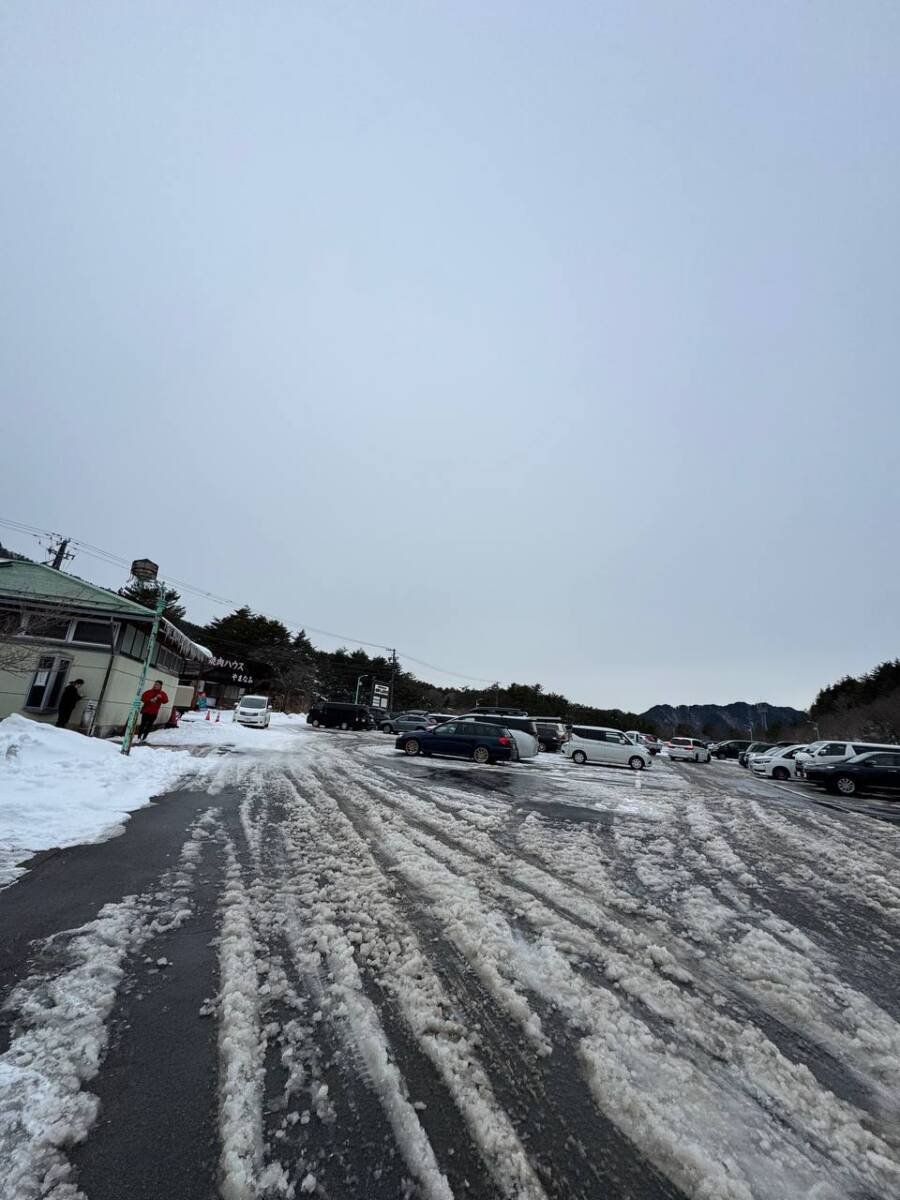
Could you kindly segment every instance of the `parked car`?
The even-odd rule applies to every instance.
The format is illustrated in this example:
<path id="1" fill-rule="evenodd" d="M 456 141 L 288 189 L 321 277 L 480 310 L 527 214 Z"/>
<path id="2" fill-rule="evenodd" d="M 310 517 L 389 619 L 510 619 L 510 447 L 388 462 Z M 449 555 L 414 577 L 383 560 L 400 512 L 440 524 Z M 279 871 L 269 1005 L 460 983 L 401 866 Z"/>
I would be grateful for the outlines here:
<path id="1" fill-rule="evenodd" d="M 744 750 L 748 749 L 751 743 L 745 740 L 736 740 L 733 739 L 719 742 L 711 750 L 715 757 L 720 760 L 725 759 L 737 759 Z"/>
<path id="2" fill-rule="evenodd" d="M 874 790 L 900 791 L 900 746 L 890 750 L 867 751 L 840 762 L 820 764 L 816 762 L 805 768 L 805 775 L 808 780 L 838 794 L 849 796 Z"/>
<path id="3" fill-rule="evenodd" d="M 268 728 L 272 711 L 270 701 L 267 696 L 247 695 L 242 697 L 236 706 L 233 715 L 233 721 L 251 727 Z"/>
<path id="4" fill-rule="evenodd" d="M 558 752 L 568 737 L 568 733 L 564 724 L 560 722 L 553 722 L 535 718 L 539 743 L 542 750 L 550 752 Z"/>
<path id="5" fill-rule="evenodd" d="M 307 716 L 307 722 L 314 727 L 337 728 L 344 730 L 365 730 L 374 727 L 371 716 L 366 706 L 349 703 L 335 702 L 323 702 L 311 708 Z"/>
<path id="6" fill-rule="evenodd" d="M 520 759 L 532 758 L 538 755 L 540 748 L 537 726 L 533 718 L 517 715 L 497 715 L 480 710 L 463 715 L 458 720 L 485 722 L 508 730 L 514 737 Z"/>
<path id="7" fill-rule="evenodd" d="M 761 754 L 772 748 L 772 743 L 760 742 L 751 742 L 738 756 L 738 762 L 743 768 L 748 768 L 750 755 L 755 754 Z"/>
<path id="8" fill-rule="evenodd" d="M 516 744 L 511 731 L 493 722 L 456 719 L 433 727 L 427 730 L 403 733 L 396 739 L 395 747 L 410 756 L 438 754 L 471 759 L 475 762 L 485 764 L 512 760 L 517 757 Z"/>
<path id="9" fill-rule="evenodd" d="M 487 706 L 477 706 L 473 712 L 477 715 L 505 715 L 527 717 L 528 715 L 526 711 L 518 708 Z"/>
<path id="10" fill-rule="evenodd" d="M 698 739 L 686 737 L 676 737 L 669 740 L 666 744 L 667 756 L 674 760 L 678 760 L 709 763 L 712 758 L 706 743 Z"/>
<path id="11" fill-rule="evenodd" d="M 435 722 L 426 714 L 421 712 L 411 712 L 407 711 L 395 714 L 391 717 L 380 721 L 379 728 L 385 733 L 397 734 L 403 732 L 426 729 Z"/>
<path id="12" fill-rule="evenodd" d="M 576 725 L 572 727 L 571 735 L 562 748 L 562 753 L 580 766 L 590 762 L 629 767 L 635 771 L 650 767 L 652 760 L 649 750 L 632 742 L 623 731 L 609 728 Z"/>
<path id="13" fill-rule="evenodd" d="M 751 761 L 751 770 L 755 774 L 783 781 L 796 777 L 797 771 L 796 755 L 800 752 L 806 750 L 806 744 L 797 744 L 787 747 L 776 747 L 761 755 L 754 756 Z"/>
<path id="14" fill-rule="evenodd" d="M 840 763 L 858 755 L 873 751 L 897 751 L 900 747 L 888 744 L 878 743 L 822 740 L 808 744 L 806 751 L 797 754 L 797 774 L 802 778 L 810 767 Z"/>
<path id="15" fill-rule="evenodd" d="M 646 747 L 652 755 L 658 754 L 662 748 L 662 743 L 655 736 L 642 733 L 638 731 L 626 731 L 626 735 L 636 744 Z"/>

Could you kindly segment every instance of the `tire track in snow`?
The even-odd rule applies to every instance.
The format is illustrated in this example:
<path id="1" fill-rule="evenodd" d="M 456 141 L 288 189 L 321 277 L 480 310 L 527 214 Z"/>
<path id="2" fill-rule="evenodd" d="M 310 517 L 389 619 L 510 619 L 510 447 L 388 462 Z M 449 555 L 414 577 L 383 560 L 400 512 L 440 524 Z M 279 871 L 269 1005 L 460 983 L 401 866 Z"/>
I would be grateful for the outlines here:
<path id="1" fill-rule="evenodd" d="M 724 1075 L 715 1063 L 706 1065 L 705 1072 L 692 1080 L 700 1105 L 711 1110 L 728 1096 L 736 1127 L 759 1126 L 761 1118 L 767 1131 L 762 1135 L 778 1150 L 779 1168 L 804 1187 L 821 1172 L 828 1169 L 825 1145 L 807 1151 L 805 1140 L 815 1141 L 816 1125 L 828 1130 L 828 1138 L 837 1144 L 832 1159 L 843 1160 L 844 1169 L 861 1148 L 867 1147 L 876 1157 L 885 1151 L 878 1149 L 878 1140 L 859 1124 L 860 1115 L 818 1087 L 807 1071 L 784 1060 L 773 1045 L 752 1028 L 744 1030 L 727 1026 L 728 1039 L 721 1044 L 736 1043 L 740 1051 L 738 1074 Z M 409 834 L 393 829 L 380 835 L 381 844 L 389 843 L 403 873 L 425 892 L 430 891 L 440 911 L 448 911 L 452 902 L 440 883 L 440 872 L 434 869 L 434 858 L 426 870 L 408 856 Z M 783 1111 L 774 1123 L 759 1110 L 757 1098 L 746 1094 L 742 1071 L 761 1084 L 770 1101 Z M 804 1123 L 799 1131 L 800 1139 L 782 1136 L 778 1123 L 791 1116 L 792 1106 L 801 1102 Z M 666 1132 L 665 1117 L 667 1104 L 654 1113 L 661 1126 L 655 1143 L 662 1153 L 669 1137 L 676 1144 L 686 1131 Z M 739 1195 L 743 1186 L 741 1170 L 732 1179 L 720 1175 L 708 1164 L 717 1187 L 726 1189 L 723 1194 Z M 768 1178 L 765 1163 L 750 1152 L 748 1177 Z M 647 1029 L 618 1012 L 619 1021 L 630 1021 L 632 1041 L 651 1036 Z M 677 1178 L 693 1187 L 698 1186 L 683 1162 L 674 1164 Z M 612 998 L 592 993 L 593 1002 L 601 1006 Z M 476 898 L 468 896 L 466 905 L 470 915 L 476 911 Z M 384 819 L 369 812 L 367 820 L 373 828 Z M 703 1027 L 694 1020 L 695 1031 L 703 1037 Z M 690 1061 L 684 1060 L 682 1070 L 691 1072 Z M 676 1003 L 677 997 L 669 991 L 668 1004 Z M 446 884 L 450 890 L 456 885 L 452 877 Z M 718 1135 L 723 1136 L 727 1127 L 719 1126 Z M 682 1016 L 690 1016 L 682 1003 Z M 748 1035 L 757 1039 L 747 1046 Z M 823 1121 L 818 1120 L 819 1109 L 823 1111 Z"/>
<path id="2" fill-rule="evenodd" d="M 626 987 L 641 1005 L 651 996 L 650 1016 L 658 1017 L 654 968 L 669 978 L 705 993 L 707 1004 L 736 1021 L 722 1036 L 734 1036 L 742 1025 L 759 1029 L 789 1061 L 807 1066 L 826 1089 L 880 1118 L 881 1126 L 898 1107 L 889 1085 L 893 1056 L 900 1056 L 900 1028 L 867 999 L 845 986 L 828 969 L 832 964 L 825 958 L 819 966 L 798 957 L 798 948 L 808 958 L 816 949 L 799 931 L 765 911 L 752 914 L 755 919 L 738 921 L 736 913 L 726 915 L 735 932 L 726 938 L 720 921 L 713 938 L 694 935 L 695 946 L 660 928 L 658 919 L 654 928 L 611 922 L 596 902 L 611 903 L 607 876 L 601 878 L 600 897 L 572 898 L 554 875 L 519 866 L 517 876 L 511 875 L 509 857 L 500 853 L 487 836 L 454 830 L 461 822 L 415 800 L 409 803 L 366 781 L 363 790 L 413 823 L 408 833 L 427 852 L 449 863 L 456 873 L 475 878 L 488 888 L 493 902 L 507 901 L 515 914 L 515 895 L 494 885 L 493 876 L 453 856 L 460 853 L 535 899 L 562 918 L 616 942 L 629 955 L 629 961 L 606 953 L 600 969 Z M 765 971 L 763 956 L 756 951 L 764 926 L 772 969 Z M 452 852 L 442 855 L 434 837 Z M 345 772 L 346 786 L 357 786 Z M 534 828 L 533 820 L 519 828 Z"/>
<path id="3" fill-rule="evenodd" d="M 207 812 L 194 821 L 175 868 L 163 874 L 156 891 L 104 906 L 92 922 L 47 939 L 39 959 L 53 966 L 29 976 L 12 990 L 3 1007 L 15 1020 L 8 1050 L 0 1058 L 0 1177 L 14 1200 L 76 1200 L 80 1195 L 65 1148 L 87 1137 L 98 1115 L 98 1099 L 84 1088 L 99 1072 L 109 1037 L 108 1023 L 131 959 L 154 935 L 176 929 L 192 916 L 193 879 L 203 847 L 203 833 L 213 818 Z"/>
<path id="4" fill-rule="evenodd" d="M 428 962 L 416 935 L 398 910 L 391 885 L 332 797 L 325 794 L 315 779 L 296 780 L 298 804 L 293 818 L 290 843 L 301 864 L 312 846 L 330 862 L 336 883 L 324 889 L 331 914 L 324 925 L 314 924 L 327 954 L 337 930 L 339 952 L 344 959 L 358 953 L 366 968 L 374 971 L 378 983 L 391 997 L 421 1052 L 431 1061 L 481 1153 L 501 1195 L 528 1200 L 543 1200 L 544 1192 L 505 1110 L 495 1100 L 493 1089 L 474 1049 L 477 1042 L 455 1016 L 458 1006 Z M 345 937 L 336 923 L 336 913 L 352 926 Z"/>

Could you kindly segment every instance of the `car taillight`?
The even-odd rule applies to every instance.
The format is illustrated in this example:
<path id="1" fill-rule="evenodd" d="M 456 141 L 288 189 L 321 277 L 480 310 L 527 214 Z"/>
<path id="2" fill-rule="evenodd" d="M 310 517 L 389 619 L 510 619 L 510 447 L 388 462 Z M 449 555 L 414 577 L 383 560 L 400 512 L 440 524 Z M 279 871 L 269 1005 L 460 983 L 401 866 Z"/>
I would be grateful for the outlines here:
<path id="1" fill-rule="evenodd" d="M 501 735 L 498 739 L 498 744 L 506 746 L 510 744 L 509 738 Z"/>

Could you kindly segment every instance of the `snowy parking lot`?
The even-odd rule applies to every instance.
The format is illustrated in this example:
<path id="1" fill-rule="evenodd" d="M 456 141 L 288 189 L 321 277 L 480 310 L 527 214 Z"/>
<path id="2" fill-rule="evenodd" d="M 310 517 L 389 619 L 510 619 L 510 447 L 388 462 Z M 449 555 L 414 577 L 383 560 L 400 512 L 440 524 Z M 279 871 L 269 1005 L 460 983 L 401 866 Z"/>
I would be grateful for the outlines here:
<path id="1" fill-rule="evenodd" d="M 900 923 L 899 828 L 871 810 L 825 807 L 803 791 L 756 780 L 732 764 L 655 764 L 647 773 L 573 765 L 555 756 L 497 768 L 398 755 L 385 735 L 331 733 L 283 719 L 264 731 L 202 721 L 153 736 L 146 762 L 179 761 L 184 773 L 155 806 L 134 813 L 120 837 L 52 856 L 0 893 L 5 1008 L 0 1076 L 0 1193 L 21 1200 L 297 1197 L 634 1198 L 869 1200 L 900 1196 L 900 971 L 896 951 Z"/>

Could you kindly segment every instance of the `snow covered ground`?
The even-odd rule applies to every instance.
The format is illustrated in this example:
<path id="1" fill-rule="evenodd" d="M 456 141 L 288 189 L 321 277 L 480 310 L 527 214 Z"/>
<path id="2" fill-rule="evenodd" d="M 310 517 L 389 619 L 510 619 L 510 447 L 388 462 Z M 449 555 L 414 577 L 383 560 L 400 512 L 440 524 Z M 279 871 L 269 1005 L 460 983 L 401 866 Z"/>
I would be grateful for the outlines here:
<path id="1" fill-rule="evenodd" d="M 22 873 L 18 864 L 40 850 L 99 840 L 119 833 L 128 813 L 146 804 L 153 796 L 169 790 L 179 778 L 203 768 L 189 754 L 156 754 L 144 747 L 135 747 L 130 757 L 121 756 L 118 744 L 42 723 L 14 714 L 0 722 L 0 887 Z"/>
<path id="2" fill-rule="evenodd" d="M 104 1129 L 92 1130 L 110 1020 L 117 1010 L 122 1039 L 137 1038 L 153 990 L 144 980 L 139 1006 L 123 984 L 149 954 L 170 980 L 195 969 L 179 958 L 178 930 L 218 928 L 217 960 L 202 1006 L 179 1013 L 170 991 L 158 991 L 167 1022 L 215 1019 L 217 1068 L 208 1079 L 172 1075 L 183 1106 L 215 1105 L 218 1160 L 208 1191 L 231 1200 L 268 1196 L 465 1197 L 648 1200 L 886 1200 L 900 1195 L 900 974 L 896 952 L 900 928 L 899 829 L 864 817 L 821 810 L 732 769 L 656 762 L 647 774 L 573 766 L 556 756 L 497 768 L 396 755 L 390 737 L 315 731 L 286 717 L 264 732 L 204 720 L 153 737 L 169 747 L 190 747 L 206 771 L 211 807 L 184 832 L 176 867 L 155 887 L 67 935 L 67 953 L 54 946 L 53 968 L 21 981 L 7 1004 L 16 1022 L 0 1078 L 0 1178 L 16 1178 L 18 1199 L 71 1197 L 79 1179 L 66 1153 L 67 1138 L 86 1137 L 82 1163 L 123 1117 L 128 1102 L 111 1087 L 104 1092 Z M 81 1042 L 60 1044 L 57 1006 L 75 997 Z M 84 974 L 85 955 L 99 938 L 106 947 L 96 979 Z M 166 1176 L 156 1194 L 187 1195 L 186 1182 Z M 179 1136 L 153 1108 L 151 1094 L 141 1118 Z M 146 1071 L 167 1069 L 149 1045 Z M 128 1169 L 153 1173 L 156 1162 L 130 1163 Z"/>

